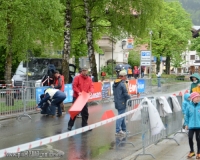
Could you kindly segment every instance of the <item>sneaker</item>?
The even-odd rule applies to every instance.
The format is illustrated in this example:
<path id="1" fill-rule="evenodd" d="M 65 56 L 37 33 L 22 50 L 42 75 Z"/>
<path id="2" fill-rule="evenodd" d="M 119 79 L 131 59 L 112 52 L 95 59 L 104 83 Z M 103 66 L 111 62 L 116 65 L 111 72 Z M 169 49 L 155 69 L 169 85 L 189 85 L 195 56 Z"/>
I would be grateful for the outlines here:
<path id="1" fill-rule="evenodd" d="M 71 131 L 72 130 L 72 126 L 68 126 L 68 130 Z"/>
<path id="2" fill-rule="evenodd" d="M 127 134 L 121 130 L 122 131 L 120 131 L 114 134 L 117 136 L 125 136 Z"/>
<path id="3" fill-rule="evenodd" d="M 77 118 L 82 118 L 81 114 L 79 114 L 78 113 Z"/>
<path id="4" fill-rule="evenodd" d="M 194 152 L 190 152 L 187 157 L 187 158 L 191 158 L 196 155 L 195 154 Z"/>
<path id="5" fill-rule="evenodd" d="M 62 117 L 62 114 L 58 114 L 57 117 Z"/>

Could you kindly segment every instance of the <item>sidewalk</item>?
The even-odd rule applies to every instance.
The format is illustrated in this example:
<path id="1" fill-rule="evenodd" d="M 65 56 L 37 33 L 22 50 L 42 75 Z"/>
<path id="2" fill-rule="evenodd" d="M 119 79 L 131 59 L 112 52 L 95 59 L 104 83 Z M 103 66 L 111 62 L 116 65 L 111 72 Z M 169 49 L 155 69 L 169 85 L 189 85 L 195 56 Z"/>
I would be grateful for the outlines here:
<path id="1" fill-rule="evenodd" d="M 157 160 L 186 160 L 187 158 L 187 156 L 190 150 L 189 147 L 188 138 L 186 134 L 184 133 L 179 133 L 174 136 L 174 137 L 178 142 L 181 145 L 177 145 L 174 140 L 164 140 L 159 143 L 156 145 L 152 145 L 147 148 L 146 147 L 145 153 L 148 154 L 152 154 L 155 158 Z M 134 160 L 138 154 L 142 154 L 143 152 L 143 150 L 142 149 L 123 159 L 124 160 Z M 137 157 L 137 160 L 153 160 L 153 158 L 149 155 L 144 155 Z M 196 150 L 196 144 L 195 142 L 194 147 Z M 197 159 L 194 157 L 190 159 Z M 194 142 L 196 141 L 194 138 Z"/>

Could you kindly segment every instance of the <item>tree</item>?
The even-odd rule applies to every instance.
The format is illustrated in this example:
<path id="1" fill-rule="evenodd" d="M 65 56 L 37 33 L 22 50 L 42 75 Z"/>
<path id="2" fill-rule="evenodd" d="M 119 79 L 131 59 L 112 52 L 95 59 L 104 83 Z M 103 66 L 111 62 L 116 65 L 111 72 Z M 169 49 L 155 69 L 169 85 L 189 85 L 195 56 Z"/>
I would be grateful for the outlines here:
<path id="1" fill-rule="evenodd" d="M 192 50 L 196 50 L 199 54 L 200 52 L 200 37 L 199 37 L 192 39 L 190 49 Z"/>
<path id="2" fill-rule="evenodd" d="M 186 62 L 182 57 L 182 53 L 180 52 L 175 52 L 174 54 L 173 52 L 171 59 L 171 63 L 174 68 L 180 68 L 182 64 L 186 63 Z"/>
<path id="3" fill-rule="evenodd" d="M 128 60 L 128 64 L 130 64 L 132 66 L 140 66 L 140 53 L 137 51 L 130 51 L 129 54 Z"/>
<path id="4" fill-rule="evenodd" d="M 71 17 L 72 13 L 71 8 L 72 8 L 71 5 L 72 1 L 70 0 L 66 0 L 66 4 L 65 19 L 65 23 L 64 40 L 63 54 L 62 67 L 62 74 L 64 75 L 65 83 L 67 83 L 69 79 L 69 60 L 71 49 L 71 30 L 70 32 L 71 27 L 72 15 Z"/>
<path id="5" fill-rule="evenodd" d="M 188 44 L 188 41 L 191 37 L 191 27 L 192 25 L 191 20 L 188 13 L 184 10 L 179 2 L 163 2 L 163 4 L 159 14 L 156 18 L 153 25 L 151 30 L 153 31 L 152 40 L 152 51 L 153 55 L 157 57 L 158 60 L 160 60 L 159 56 L 165 56 L 166 58 L 166 73 L 170 75 L 170 65 L 172 57 L 173 54 L 180 53 L 186 49 Z M 157 71 L 161 69 L 158 67 L 160 66 L 160 62 L 161 61 L 157 61 Z"/>
<path id="6" fill-rule="evenodd" d="M 16 57 L 19 61 L 25 59 L 28 50 L 33 50 L 37 46 L 41 47 L 41 48 L 49 46 L 55 44 L 52 42 L 58 42 L 57 40 L 61 37 L 61 33 L 63 33 L 63 15 L 62 17 L 63 5 L 57 0 L 52 1 L 46 0 L 16 0 L 14 1 L 10 0 L 5 1 L 1 1 L 0 10 L 0 28 L 1 26 L 0 35 L 0 46 L 4 46 L 6 51 L 4 54 L 6 59 L 5 66 L 6 71 L 4 77 L 8 84 L 11 80 L 11 72 L 13 59 L 15 52 Z"/>

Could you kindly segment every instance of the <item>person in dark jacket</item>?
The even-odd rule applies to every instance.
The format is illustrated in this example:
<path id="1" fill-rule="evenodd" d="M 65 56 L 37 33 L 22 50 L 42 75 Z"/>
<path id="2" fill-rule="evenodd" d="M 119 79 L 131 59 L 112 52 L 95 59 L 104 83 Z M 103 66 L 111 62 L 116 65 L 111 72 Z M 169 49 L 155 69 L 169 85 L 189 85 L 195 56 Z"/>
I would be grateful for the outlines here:
<path id="1" fill-rule="evenodd" d="M 190 78 L 190 79 L 192 82 L 190 90 L 190 93 L 192 93 L 194 88 L 195 92 L 196 91 L 198 90 L 195 90 L 195 88 L 199 88 L 198 87 L 200 84 L 199 85 L 200 81 L 200 75 L 197 73 L 195 73 L 191 75 Z"/>
<path id="2" fill-rule="evenodd" d="M 47 88 L 49 89 L 46 89 L 44 96 L 44 97 L 36 107 L 37 107 L 36 110 L 40 110 L 41 106 L 42 108 L 43 103 L 48 101 L 49 100 L 51 101 L 50 110 L 48 113 L 48 115 L 56 116 L 55 115 L 56 108 L 57 106 L 59 111 L 57 112 L 61 112 L 60 104 L 63 102 L 66 97 L 66 94 L 63 92 L 57 89 L 51 88 Z"/>
<path id="3" fill-rule="evenodd" d="M 114 100 L 115 108 L 117 109 L 118 113 L 118 115 L 125 113 L 126 109 L 126 104 L 127 100 L 131 98 L 129 94 L 128 93 L 128 87 L 126 83 L 127 76 L 127 72 L 123 70 L 119 72 L 119 78 L 115 80 L 114 85 L 113 83 L 113 88 Z M 116 120 L 116 136 L 124 136 L 126 134 L 126 130 L 125 117 L 123 117 L 121 118 Z"/>

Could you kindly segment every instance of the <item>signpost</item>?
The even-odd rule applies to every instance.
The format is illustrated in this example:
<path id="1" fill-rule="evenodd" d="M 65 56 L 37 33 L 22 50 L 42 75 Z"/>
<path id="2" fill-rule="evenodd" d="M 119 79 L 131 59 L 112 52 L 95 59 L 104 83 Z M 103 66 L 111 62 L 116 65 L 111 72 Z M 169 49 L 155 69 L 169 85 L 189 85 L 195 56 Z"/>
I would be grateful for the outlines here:
<path id="1" fill-rule="evenodd" d="M 150 72 L 151 68 L 151 51 L 141 51 L 141 52 L 140 56 L 141 54 L 140 58 L 140 73 L 141 71 L 141 66 L 148 66 L 149 68 L 149 72 L 150 70 L 149 75 L 151 71 Z"/>

